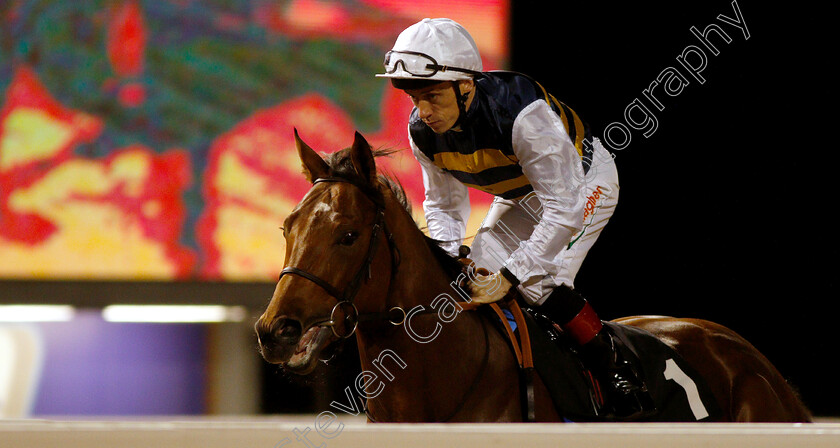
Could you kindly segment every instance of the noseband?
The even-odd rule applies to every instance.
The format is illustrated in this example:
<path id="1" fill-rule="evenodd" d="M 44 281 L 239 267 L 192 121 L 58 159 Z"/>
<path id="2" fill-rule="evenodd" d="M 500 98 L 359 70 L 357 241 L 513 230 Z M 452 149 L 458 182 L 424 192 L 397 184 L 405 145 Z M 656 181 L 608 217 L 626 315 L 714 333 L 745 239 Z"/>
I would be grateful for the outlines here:
<path id="1" fill-rule="evenodd" d="M 386 312 L 377 312 L 360 314 L 353 301 L 361 285 L 362 278 L 366 275 L 368 280 L 372 278 L 371 266 L 378 244 L 380 230 L 385 233 L 392 259 L 392 279 L 399 264 L 399 252 L 394 244 L 392 234 L 388 231 L 385 221 L 384 205 L 365 194 L 376 206 L 376 217 L 373 225 L 367 253 L 359 269 L 342 292 L 318 276 L 295 267 L 286 267 L 281 271 L 278 281 L 288 274 L 300 276 L 318 285 L 337 301 L 328 318 L 317 323 L 323 326 L 329 326 L 335 336 L 342 339 L 348 338 L 354 334 L 358 325 L 359 321 L 387 319 L 392 325 L 399 325 L 403 323 L 406 317 L 405 311 L 399 307 L 394 307 Z M 345 315 L 344 321 L 346 330 L 348 324 L 352 324 L 352 329 L 344 334 L 339 334 L 335 328 L 337 324 L 336 313 L 340 309 Z M 365 191 L 361 186 L 347 179 L 336 177 L 317 178 L 313 184 L 332 182 L 341 182 L 350 184 Z"/>

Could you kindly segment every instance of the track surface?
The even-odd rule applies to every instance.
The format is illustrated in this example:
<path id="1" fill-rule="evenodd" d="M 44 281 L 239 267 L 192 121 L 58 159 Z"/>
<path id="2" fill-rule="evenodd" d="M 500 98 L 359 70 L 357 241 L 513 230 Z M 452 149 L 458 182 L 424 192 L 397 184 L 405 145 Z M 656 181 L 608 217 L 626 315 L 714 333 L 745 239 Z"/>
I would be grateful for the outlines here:
<path id="1" fill-rule="evenodd" d="M 547 447 L 570 446 L 578 447 L 667 448 L 723 446 L 745 448 L 795 447 L 800 448 L 840 448 L 840 423 L 790 424 L 469 424 L 367 424 L 355 418 L 327 421 L 314 415 L 270 418 L 184 418 L 137 420 L 0 420 L 0 445 L 4 448 L 86 448 L 99 447 L 130 448 L 167 447 L 190 448 L 243 447 L 253 448 L 306 447 L 380 447 L 384 446 L 417 447 Z"/>

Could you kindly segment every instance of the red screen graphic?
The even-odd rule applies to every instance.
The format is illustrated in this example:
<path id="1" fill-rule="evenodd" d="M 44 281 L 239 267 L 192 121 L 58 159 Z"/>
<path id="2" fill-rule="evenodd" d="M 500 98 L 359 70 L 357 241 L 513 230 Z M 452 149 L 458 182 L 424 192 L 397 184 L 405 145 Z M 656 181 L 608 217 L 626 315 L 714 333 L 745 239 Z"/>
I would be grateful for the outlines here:
<path id="1" fill-rule="evenodd" d="M 12 43 L 0 49 L 0 278 L 271 280 L 282 269 L 284 244 L 279 225 L 310 187 L 301 174 L 293 140 L 293 128 L 314 149 L 329 153 L 348 146 L 358 129 L 374 147 L 407 148 L 406 120 L 412 106 L 406 97 L 373 75 L 381 71 L 381 59 L 401 30 L 424 17 L 451 17 L 470 30 L 481 50 L 486 70 L 504 68 L 508 54 L 509 5 L 507 1 L 472 1 L 468 2 L 371 0 L 350 2 L 319 0 L 265 1 L 140 1 L 40 2 L 20 0 L 0 9 L 0 21 Z M 407 191 L 421 225 L 423 188 L 418 164 L 407 150 L 379 162 L 381 168 L 399 179 Z M 490 199 L 476 192 L 470 229 L 475 229 Z"/>

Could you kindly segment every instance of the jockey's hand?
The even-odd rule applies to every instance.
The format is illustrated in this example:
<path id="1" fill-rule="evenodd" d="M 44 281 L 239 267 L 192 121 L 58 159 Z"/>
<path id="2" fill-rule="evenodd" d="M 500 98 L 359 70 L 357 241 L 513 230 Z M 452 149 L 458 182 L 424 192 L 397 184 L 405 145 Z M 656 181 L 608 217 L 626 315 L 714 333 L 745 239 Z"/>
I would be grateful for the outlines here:
<path id="1" fill-rule="evenodd" d="M 462 266 L 462 271 L 466 274 L 471 278 L 477 275 L 486 276 L 490 275 L 489 270 L 476 266 L 473 260 L 468 258 L 458 258 L 458 260 Z"/>
<path id="2" fill-rule="evenodd" d="M 499 272 L 488 275 L 482 275 L 477 273 L 471 278 L 470 285 L 473 302 L 484 304 L 491 303 L 501 300 L 505 296 L 513 285 Z"/>
<path id="3" fill-rule="evenodd" d="M 459 249 L 459 254 L 458 261 L 463 265 L 463 270 L 467 275 L 468 280 L 460 284 L 461 287 L 468 287 L 471 292 L 472 301 L 483 304 L 496 302 L 506 295 L 512 285 L 501 273 L 491 274 L 487 269 L 476 266 L 473 260 L 469 259 L 470 247 L 461 245 Z"/>

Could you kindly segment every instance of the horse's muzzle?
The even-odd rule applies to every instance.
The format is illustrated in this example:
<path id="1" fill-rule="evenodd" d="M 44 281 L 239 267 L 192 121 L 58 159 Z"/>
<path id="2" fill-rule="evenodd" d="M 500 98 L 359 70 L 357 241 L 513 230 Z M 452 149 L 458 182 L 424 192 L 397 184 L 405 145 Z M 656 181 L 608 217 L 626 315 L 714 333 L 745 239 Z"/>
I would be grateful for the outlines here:
<path id="1" fill-rule="evenodd" d="M 302 326 L 300 322 L 293 319 L 281 318 L 270 321 L 260 318 L 255 326 L 262 355 L 267 362 L 277 364 L 286 362 L 292 356 L 299 341 L 302 335 Z"/>

